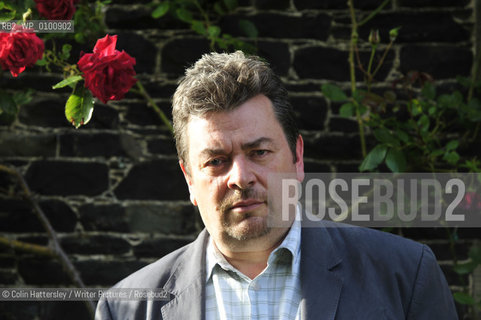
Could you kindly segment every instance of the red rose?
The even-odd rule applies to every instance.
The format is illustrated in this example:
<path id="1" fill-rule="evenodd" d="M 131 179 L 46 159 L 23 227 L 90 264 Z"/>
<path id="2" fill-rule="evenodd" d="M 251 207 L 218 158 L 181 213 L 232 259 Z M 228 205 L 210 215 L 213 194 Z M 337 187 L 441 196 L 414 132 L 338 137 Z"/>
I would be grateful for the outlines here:
<path id="1" fill-rule="evenodd" d="M 471 192 L 466 192 L 463 200 L 460 205 L 462 209 L 468 210 L 472 210 L 477 209 L 477 210 L 481 209 L 481 195 L 478 193 L 470 191 Z"/>
<path id="2" fill-rule="evenodd" d="M 36 36 L 32 29 L 26 29 L 16 24 L 9 33 L 0 32 L 0 64 L 4 70 L 9 70 L 14 77 L 16 77 L 28 67 L 33 66 L 37 60 L 41 59 L 44 51 L 44 44 L 42 40 Z"/>
<path id="3" fill-rule="evenodd" d="M 75 8 L 74 3 L 77 1 L 69 0 L 34 0 L 36 3 L 36 7 L 40 15 L 50 20 L 71 20 L 75 12 Z"/>
<path id="4" fill-rule="evenodd" d="M 93 53 L 83 55 L 78 62 L 79 69 L 83 72 L 83 76 L 85 80 L 85 87 L 89 89 L 93 95 L 105 103 L 110 100 L 121 100 L 124 96 L 137 81 L 134 77 L 136 74 L 133 67 L 136 63 L 135 59 L 123 51 L 119 51 L 115 49 L 117 39 L 117 35 L 111 36 L 107 35 L 103 38 L 98 40 L 93 50 Z"/>

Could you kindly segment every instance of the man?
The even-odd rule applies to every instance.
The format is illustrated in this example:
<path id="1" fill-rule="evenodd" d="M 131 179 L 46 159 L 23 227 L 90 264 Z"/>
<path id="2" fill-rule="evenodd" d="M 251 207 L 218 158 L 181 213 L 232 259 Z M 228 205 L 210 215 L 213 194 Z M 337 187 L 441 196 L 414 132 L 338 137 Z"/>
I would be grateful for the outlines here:
<path id="1" fill-rule="evenodd" d="M 303 181 L 303 141 L 298 132 L 286 90 L 267 64 L 254 57 L 246 57 L 240 51 L 232 54 L 212 54 L 203 56 L 192 68 L 188 69 L 174 96 L 173 103 L 173 121 L 180 166 L 189 188 L 191 202 L 198 208 L 206 228 L 194 242 L 168 255 L 121 281 L 116 288 L 161 288 L 167 294 L 166 299 L 146 301 L 103 299 L 99 302 L 95 319 L 437 319 L 457 319 L 451 293 L 433 254 L 426 246 L 389 234 L 364 228 L 344 228 L 321 222 L 318 228 L 301 228 L 302 212 L 298 209 L 283 225 L 280 211 L 281 199 L 267 199 L 269 175 L 283 173 Z"/>

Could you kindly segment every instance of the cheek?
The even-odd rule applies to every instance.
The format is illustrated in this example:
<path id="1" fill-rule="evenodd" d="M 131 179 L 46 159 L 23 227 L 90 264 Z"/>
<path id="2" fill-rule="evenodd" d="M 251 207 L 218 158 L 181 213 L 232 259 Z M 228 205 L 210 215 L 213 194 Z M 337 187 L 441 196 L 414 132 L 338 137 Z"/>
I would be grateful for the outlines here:
<path id="1" fill-rule="evenodd" d="M 217 209 L 221 201 L 225 195 L 225 191 L 226 189 L 222 187 L 222 182 L 217 179 L 210 179 L 196 185 L 197 189 L 196 197 L 197 205 L 203 221 L 206 227 L 209 231 L 211 233 L 220 228 L 222 218 Z"/>
<path id="2" fill-rule="evenodd" d="M 220 177 L 214 178 L 208 177 L 210 178 L 200 179 L 196 181 L 194 190 L 196 199 L 198 203 L 201 208 L 210 208 L 210 210 L 213 210 L 219 202 L 224 198 L 226 190 L 226 184 L 223 179 L 219 178 Z"/>

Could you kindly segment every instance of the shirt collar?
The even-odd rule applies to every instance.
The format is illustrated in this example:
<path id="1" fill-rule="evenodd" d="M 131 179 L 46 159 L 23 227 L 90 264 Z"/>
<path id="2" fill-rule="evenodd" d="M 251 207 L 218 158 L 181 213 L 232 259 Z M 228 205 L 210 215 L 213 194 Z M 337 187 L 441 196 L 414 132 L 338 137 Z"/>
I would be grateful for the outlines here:
<path id="1" fill-rule="evenodd" d="M 271 252 L 268 258 L 268 266 L 283 252 L 289 251 L 292 258 L 291 260 L 292 270 L 295 270 L 295 266 L 299 263 L 300 259 L 301 228 L 300 218 L 301 220 L 299 206 L 296 207 L 296 216 L 289 230 L 287 235 L 279 246 Z M 229 270 L 239 273 L 225 258 L 222 254 L 215 246 L 212 237 L 209 236 L 206 252 L 206 281 L 208 282 L 216 266 L 218 265 L 225 270 Z"/>

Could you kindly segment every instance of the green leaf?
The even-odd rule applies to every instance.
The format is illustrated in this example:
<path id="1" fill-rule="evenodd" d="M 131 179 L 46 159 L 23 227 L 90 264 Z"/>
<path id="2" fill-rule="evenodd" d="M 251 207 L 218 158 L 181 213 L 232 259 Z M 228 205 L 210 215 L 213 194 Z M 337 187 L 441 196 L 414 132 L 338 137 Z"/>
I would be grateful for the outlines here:
<path id="1" fill-rule="evenodd" d="M 452 152 L 446 152 L 443 157 L 443 160 L 447 161 L 450 164 L 454 165 L 459 161 L 460 157 L 458 153 L 454 151 L 450 151 Z"/>
<path id="2" fill-rule="evenodd" d="M 359 113 L 360 115 L 364 115 L 368 110 L 367 106 L 366 106 L 362 104 L 360 105 L 359 106 Z"/>
<path id="3" fill-rule="evenodd" d="M 165 15 L 169 10 L 170 6 L 170 3 L 166 1 L 163 1 L 152 13 L 152 17 L 156 19 L 161 17 Z"/>
<path id="4" fill-rule="evenodd" d="M 368 93 L 366 91 L 359 89 L 354 91 L 352 97 L 353 95 L 354 100 L 358 102 L 358 103 L 360 106 Z"/>
<path id="5" fill-rule="evenodd" d="M 439 96 L 437 100 L 438 104 L 441 108 L 452 109 L 456 109 L 458 108 L 461 103 L 462 105 L 463 98 L 462 94 L 458 91 L 456 91 L 451 94 L 443 94 Z"/>
<path id="6" fill-rule="evenodd" d="M 0 91 L 0 114 L 16 114 L 17 112 L 17 106 L 11 94 L 8 93 L 4 91 Z"/>
<path id="7" fill-rule="evenodd" d="M 222 39 L 218 39 L 216 43 L 217 43 L 217 44 L 220 49 L 227 50 L 228 47 L 227 42 L 226 40 Z"/>
<path id="8" fill-rule="evenodd" d="M 479 246 L 475 246 L 471 247 L 468 254 L 469 256 L 475 263 L 480 264 L 481 264 L 481 245 L 477 245 Z"/>
<path id="9" fill-rule="evenodd" d="M 70 56 L 70 52 L 72 48 L 72 45 L 68 44 L 64 44 L 62 47 L 62 52 L 61 57 L 63 60 L 67 60 Z"/>
<path id="10" fill-rule="evenodd" d="M 480 99 L 473 97 L 475 98 L 473 98 L 469 101 L 468 105 L 470 108 L 479 109 L 477 110 L 481 109 L 481 100 L 478 100 Z"/>
<path id="11" fill-rule="evenodd" d="M 67 86 L 69 86 L 73 87 L 73 83 L 74 84 L 83 79 L 82 76 L 78 75 L 75 75 L 61 81 L 53 86 L 52 85 L 52 89 L 56 89 L 63 88 Z"/>
<path id="12" fill-rule="evenodd" d="M 432 100 L 435 98 L 436 94 L 436 90 L 435 86 L 431 83 L 430 82 L 426 82 L 421 92 L 422 96 L 427 99 Z"/>
<path id="13" fill-rule="evenodd" d="M 8 21 L 14 19 L 16 15 L 16 10 L 10 5 L 2 1 L 1 3 L 0 1 L 0 10 L 3 10 L 3 12 L 0 12 L 0 20 L 4 21 Z"/>
<path id="14" fill-rule="evenodd" d="M 438 149 L 436 150 L 432 152 L 431 151 L 431 156 L 433 157 L 437 157 L 445 153 L 446 152 L 442 149 Z"/>
<path id="15" fill-rule="evenodd" d="M 0 12 L 0 20 L 3 21 L 7 21 L 11 20 L 15 18 L 16 11 L 10 11 L 6 12 Z"/>
<path id="16" fill-rule="evenodd" d="M 1 1 L 2 5 L 3 5 L 2 9 L 11 10 L 11 11 L 15 11 L 15 9 L 13 5 L 8 3 L 6 3 L 3 1 Z M 27 2 L 25 7 L 29 7 L 31 5 Z"/>
<path id="17" fill-rule="evenodd" d="M 92 95 L 89 90 L 86 89 L 82 86 L 77 86 L 73 93 L 67 101 L 65 108 L 65 115 L 68 121 L 72 123 L 77 129 L 82 125 L 87 124 L 90 120 L 93 112 L 94 100 Z"/>
<path id="18" fill-rule="evenodd" d="M 255 24 L 248 20 L 242 19 L 238 22 L 240 30 L 248 37 L 251 38 L 257 38 L 258 36 L 258 31 L 256 26 L 255 25 Z"/>
<path id="19" fill-rule="evenodd" d="M 409 105 L 411 108 L 411 112 L 413 116 L 415 116 L 419 115 L 422 111 L 422 107 L 420 103 L 417 99 L 412 99 L 411 103 Z"/>
<path id="20" fill-rule="evenodd" d="M 455 292 L 453 295 L 454 298 L 458 303 L 468 305 L 472 305 L 476 304 L 475 300 L 472 296 L 467 293 L 461 292 Z"/>
<path id="21" fill-rule="evenodd" d="M 463 94 L 459 91 L 455 91 L 452 93 L 453 97 L 453 98 L 456 103 L 456 104 L 460 104 L 462 103 L 464 99 Z"/>
<path id="22" fill-rule="evenodd" d="M 216 38 L 220 35 L 221 31 L 221 29 L 217 26 L 209 26 L 207 30 L 208 34 L 210 38 Z"/>
<path id="23" fill-rule="evenodd" d="M 428 113 L 430 116 L 434 116 L 437 111 L 437 107 L 436 106 L 432 106 L 428 108 Z"/>
<path id="24" fill-rule="evenodd" d="M 355 112 L 355 106 L 354 104 L 349 102 L 344 104 L 340 107 L 339 114 L 342 117 L 346 117 L 346 118 L 354 116 Z"/>
<path id="25" fill-rule="evenodd" d="M 242 41 L 237 41 L 239 40 L 233 42 L 235 48 L 249 54 L 255 54 L 257 51 L 257 47 L 252 44 Z"/>
<path id="26" fill-rule="evenodd" d="M 341 88 L 335 85 L 331 84 L 323 84 L 321 88 L 323 93 L 326 97 L 332 101 L 337 102 L 344 101 L 348 99 L 346 95 L 342 90 Z"/>
<path id="27" fill-rule="evenodd" d="M 426 115 L 422 115 L 418 121 L 417 123 L 420 128 L 420 131 L 423 133 L 427 132 L 429 128 L 430 122 L 429 117 Z"/>
<path id="28" fill-rule="evenodd" d="M 480 100 L 477 98 L 473 98 L 469 101 L 468 106 L 468 120 L 472 121 L 473 122 L 477 122 L 481 120 L 481 100 Z"/>
<path id="29" fill-rule="evenodd" d="M 407 143 L 409 140 L 409 135 L 404 131 L 399 129 L 395 131 L 396 133 L 396 135 L 402 142 Z"/>
<path id="30" fill-rule="evenodd" d="M 471 82 L 472 82 L 470 78 L 461 76 L 457 76 L 456 79 L 458 83 L 467 88 L 469 88 L 471 86 Z"/>
<path id="31" fill-rule="evenodd" d="M 176 10 L 176 14 L 179 19 L 184 22 L 190 23 L 193 21 L 193 17 L 191 12 L 183 8 L 180 8 Z"/>
<path id="32" fill-rule="evenodd" d="M 219 15 L 221 16 L 226 14 L 225 13 L 225 12 L 223 8 L 222 9 L 222 4 L 220 2 L 216 2 L 213 7 L 215 12 Z"/>
<path id="33" fill-rule="evenodd" d="M 34 90 L 30 88 L 29 89 L 22 91 L 15 92 L 13 96 L 13 100 L 14 100 L 17 106 L 21 106 L 28 103 L 33 99 L 32 94 L 33 96 Z"/>
<path id="34" fill-rule="evenodd" d="M 465 160 L 465 163 L 461 166 L 466 168 L 470 171 L 468 172 L 480 172 L 481 170 L 481 161 L 477 160 L 478 159 L 475 159 L 471 160 Z M 477 176 L 477 180 L 480 184 L 481 182 L 481 175 L 478 174 Z"/>
<path id="35" fill-rule="evenodd" d="M 194 20 L 193 22 L 192 20 L 191 28 L 196 32 L 201 35 L 207 36 L 207 29 L 206 29 L 204 24 L 202 21 Z"/>
<path id="36" fill-rule="evenodd" d="M 374 130 L 373 134 L 379 142 L 381 142 L 391 146 L 399 146 L 399 140 L 388 130 L 384 128 L 381 128 Z"/>
<path id="37" fill-rule="evenodd" d="M 35 65 L 40 66 L 45 66 L 47 63 L 45 59 L 40 59 L 36 61 Z"/>
<path id="38" fill-rule="evenodd" d="M 237 0 L 223 0 L 223 1 L 225 5 L 229 11 L 232 11 L 236 9 L 238 5 Z"/>
<path id="39" fill-rule="evenodd" d="M 359 168 L 360 171 L 369 171 L 374 169 L 380 164 L 381 164 L 384 159 L 386 155 L 387 147 L 384 145 L 378 145 L 375 147 L 369 152 Z"/>
<path id="40" fill-rule="evenodd" d="M 459 145 L 459 144 L 458 140 L 452 140 L 448 142 L 446 146 L 446 150 L 449 151 L 455 150 Z"/>
<path id="41" fill-rule="evenodd" d="M 442 94 L 437 98 L 437 102 L 440 107 L 445 108 L 452 104 L 452 99 L 451 95 L 447 94 Z"/>
<path id="42" fill-rule="evenodd" d="M 400 150 L 396 148 L 390 148 L 387 153 L 385 161 L 388 168 L 393 172 L 403 172 L 405 171 L 407 166 L 406 159 L 404 153 Z"/>
<path id="43" fill-rule="evenodd" d="M 78 43 L 84 43 L 85 41 L 85 37 L 82 33 L 76 32 L 74 36 L 75 41 Z"/>

